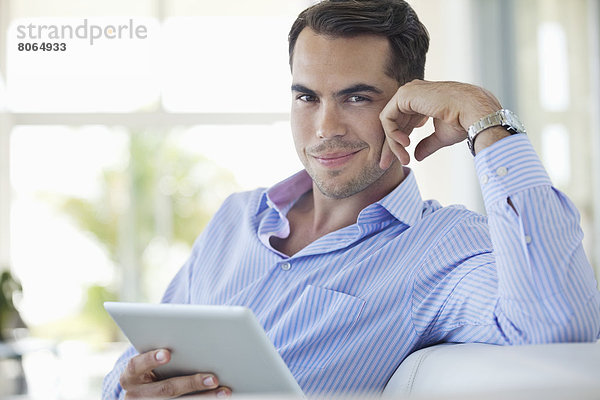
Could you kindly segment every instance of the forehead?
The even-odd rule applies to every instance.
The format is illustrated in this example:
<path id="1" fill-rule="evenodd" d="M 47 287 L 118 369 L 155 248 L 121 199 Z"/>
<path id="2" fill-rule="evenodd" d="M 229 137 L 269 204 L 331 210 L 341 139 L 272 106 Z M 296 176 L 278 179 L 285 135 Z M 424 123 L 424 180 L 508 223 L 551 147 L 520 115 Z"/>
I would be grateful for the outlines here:
<path id="1" fill-rule="evenodd" d="M 389 44 L 387 38 L 374 35 L 360 35 L 352 37 L 331 37 L 318 34 L 309 28 L 305 28 L 299 35 L 294 49 L 292 67 L 292 74 L 295 81 L 300 80 L 324 78 L 330 79 L 343 78 L 364 80 L 369 78 L 376 79 L 385 77 L 389 78 L 386 74 L 386 69 L 389 57 Z"/>

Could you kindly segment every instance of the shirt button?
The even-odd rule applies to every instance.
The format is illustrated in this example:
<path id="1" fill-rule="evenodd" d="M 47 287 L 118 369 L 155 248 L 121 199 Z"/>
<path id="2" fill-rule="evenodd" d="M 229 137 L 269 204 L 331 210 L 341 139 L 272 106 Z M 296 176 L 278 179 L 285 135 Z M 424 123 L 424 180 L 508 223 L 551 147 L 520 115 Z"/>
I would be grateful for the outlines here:
<path id="1" fill-rule="evenodd" d="M 507 175 L 508 171 L 506 167 L 499 167 L 496 171 L 497 175 L 501 177 Z"/>
<path id="2" fill-rule="evenodd" d="M 532 240 L 531 236 L 527 235 L 526 234 L 525 239 L 526 243 L 529 244 L 533 241 Z"/>
<path id="3" fill-rule="evenodd" d="M 287 271 L 291 269 L 291 264 L 288 262 L 281 264 L 281 269 L 285 271 Z"/>
<path id="4" fill-rule="evenodd" d="M 483 185 L 487 184 L 489 180 L 488 175 L 485 174 L 481 176 L 481 182 Z"/>

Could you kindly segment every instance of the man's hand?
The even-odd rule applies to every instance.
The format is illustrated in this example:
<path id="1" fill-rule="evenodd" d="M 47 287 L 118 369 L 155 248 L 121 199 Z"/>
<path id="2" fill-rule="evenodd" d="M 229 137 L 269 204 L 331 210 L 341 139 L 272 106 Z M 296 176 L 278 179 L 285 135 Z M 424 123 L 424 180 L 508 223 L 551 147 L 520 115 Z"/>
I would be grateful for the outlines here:
<path id="1" fill-rule="evenodd" d="M 170 352 L 167 350 L 156 350 L 138 355 L 132 358 L 120 378 L 120 383 L 122 387 L 126 392 L 126 399 L 146 398 L 172 398 L 181 396 L 186 394 L 203 392 L 199 394 L 217 397 L 231 396 L 231 390 L 226 387 L 219 387 L 217 378 L 212 374 L 203 373 L 187 376 L 175 377 L 163 380 L 158 380 L 152 370 L 162 365 L 167 364 L 170 360 Z"/>
<path id="2" fill-rule="evenodd" d="M 429 118 L 433 118 L 434 132 L 419 142 L 415 149 L 415 157 L 419 162 L 441 148 L 463 141 L 467 136 L 467 131 L 470 126 L 481 118 L 502 108 L 497 99 L 488 91 L 482 88 L 467 84 L 455 82 L 433 82 L 418 80 L 414 80 L 400 87 L 396 93 L 380 113 L 380 117 L 386 136 L 386 140 L 383 147 L 380 166 L 383 170 L 389 168 L 396 156 L 404 166 L 409 163 L 410 157 L 405 148 L 410 144 L 410 135 L 414 128 L 423 126 Z M 482 145 L 489 145 L 501 137 L 508 136 L 507 131 L 492 128 L 493 141 L 485 139 L 480 141 Z M 478 143 L 485 131 L 478 136 L 476 143 L 476 150 L 481 149 Z"/>

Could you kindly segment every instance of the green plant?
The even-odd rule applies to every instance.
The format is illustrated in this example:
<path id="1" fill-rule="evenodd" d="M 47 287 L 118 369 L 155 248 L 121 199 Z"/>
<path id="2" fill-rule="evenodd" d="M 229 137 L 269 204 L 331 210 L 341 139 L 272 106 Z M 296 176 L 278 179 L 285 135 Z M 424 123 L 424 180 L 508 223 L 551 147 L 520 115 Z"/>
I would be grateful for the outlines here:
<path id="1" fill-rule="evenodd" d="M 95 198 L 59 198 L 56 203 L 62 212 L 69 216 L 79 228 L 91 234 L 106 251 L 119 270 L 122 288 L 118 291 L 115 287 L 117 282 L 107 286 L 92 286 L 87 289 L 85 305 L 78 316 L 51 326 L 44 326 L 44 333 L 53 332 L 55 336 L 64 337 L 67 325 L 71 334 L 76 331 L 80 333 L 90 329 L 104 337 L 115 337 L 115 326 L 103 309 L 102 302 L 108 300 L 145 300 L 143 277 L 153 273 L 146 257 L 142 257 L 155 243 L 164 243 L 167 248 L 176 244 L 191 246 L 196 237 L 204 227 L 226 194 L 236 191 L 237 186 L 231 173 L 203 157 L 189 152 L 177 145 L 165 134 L 154 132 L 131 132 L 129 136 L 128 163 L 122 166 L 104 170 L 99 183 L 101 189 Z M 136 277 L 135 285 L 130 285 L 132 277 Z"/>
<path id="2" fill-rule="evenodd" d="M 0 340 L 5 340 L 9 338 L 12 329 L 25 326 L 14 303 L 14 297 L 22 292 L 22 285 L 14 278 L 9 270 L 4 270 L 0 276 Z"/>

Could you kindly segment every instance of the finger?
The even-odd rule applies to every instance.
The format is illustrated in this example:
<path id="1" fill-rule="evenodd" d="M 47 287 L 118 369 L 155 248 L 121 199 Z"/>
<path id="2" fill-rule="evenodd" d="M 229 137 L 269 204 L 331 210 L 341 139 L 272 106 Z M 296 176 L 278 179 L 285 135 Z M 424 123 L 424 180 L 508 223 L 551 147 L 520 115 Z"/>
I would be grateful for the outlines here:
<path id="1" fill-rule="evenodd" d="M 392 164 L 394 160 L 395 156 L 392 152 L 388 144 L 388 139 L 384 140 L 382 149 L 381 154 L 380 163 L 379 165 L 382 170 L 387 170 Z"/>
<path id="2" fill-rule="evenodd" d="M 446 146 L 439 138 L 435 132 L 420 141 L 415 148 L 414 154 L 417 161 L 421 161 L 441 148 Z"/>
<path id="3" fill-rule="evenodd" d="M 193 398 L 203 397 L 201 398 L 227 398 L 232 396 L 232 391 L 230 388 L 222 386 L 215 389 L 199 393 L 193 393 L 188 395 Z M 180 398 L 185 398 L 189 396 L 185 395 Z"/>
<path id="4" fill-rule="evenodd" d="M 428 121 L 429 117 L 419 114 L 417 114 L 413 117 L 415 117 L 414 126 L 416 127 L 420 127 L 424 126 L 427 121 Z"/>
<path id="5" fill-rule="evenodd" d="M 409 134 L 397 129 L 389 134 L 390 135 L 386 135 L 388 140 L 391 140 L 396 142 L 400 144 L 401 146 L 406 147 L 410 146 L 411 141 L 410 140 Z"/>
<path id="6" fill-rule="evenodd" d="M 429 118 L 421 114 L 413 114 L 406 118 L 401 119 L 402 124 L 397 127 L 403 132 L 410 135 L 415 128 L 421 127 L 426 123 Z"/>
<path id="7" fill-rule="evenodd" d="M 395 95 L 386 105 L 379 116 L 384 132 L 387 137 L 392 137 L 406 147 L 409 143 L 408 135 L 412 130 L 410 127 L 410 120 L 412 119 L 412 115 L 405 115 L 399 111 L 397 101 L 396 102 L 397 95 Z"/>
<path id="8" fill-rule="evenodd" d="M 208 391 L 200 393 L 193 394 L 189 395 L 195 398 L 200 397 L 204 398 L 208 397 L 209 398 L 228 398 L 232 396 L 232 392 L 230 388 L 226 387 L 218 387 L 218 388 Z M 182 396 L 185 397 L 187 396 Z"/>
<path id="9" fill-rule="evenodd" d="M 382 149 L 379 167 L 386 171 L 393 163 L 395 157 L 407 163 L 410 157 L 404 148 L 410 145 L 410 139 L 408 134 L 399 129 L 397 122 L 393 118 L 400 115 L 397 111 L 396 105 L 391 100 L 380 115 L 381 124 L 384 130 L 385 140 Z M 410 128 L 409 133 L 413 130 Z M 401 158 L 398 156 L 402 153 Z"/>
<path id="10" fill-rule="evenodd" d="M 156 378 L 152 370 L 169 362 L 170 360 L 170 352 L 165 349 L 160 349 L 140 354 L 130 359 L 125 370 L 121 376 L 120 382 L 122 387 L 126 389 L 129 386 L 133 384 L 153 382 Z"/>
<path id="11" fill-rule="evenodd" d="M 216 397 L 218 398 L 222 398 L 231 397 L 232 393 L 232 391 L 230 388 L 226 387 L 220 387 L 215 390 Z"/>
<path id="12" fill-rule="evenodd" d="M 128 397 L 133 399 L 138 398 L 146 399 L 151 398 L 172 398 L 181 396 L 187 394 L 198 392 L 203 392 L 200 394 L 210 394 L 217 395 L 218 381 L 217 377 L 212 374 L 199 373 L 194 375 L 175 377 L 150 383 L 135 386 L 126 392 Z"/>
<path id="13" fill-rule="evenodd" d="M 400 129 L 396 122 L 386 120 L 381 122 L 384 129 L 385 136 L 399 143 L 405 147 L 407 147 L 410 145 L 410 141 L 409 134 L 412 129 L 408 129 L 408 132 Z"/>
<path id="14" fill-rule="evenodd" d="M 393 140 L 388 140 L 388 144 L 392 152 L 396 157 L 402 164 L 403 165 L 407 165 L 410 161 L 410 157 L 404 146 L 403 146 L 399 143 Z"/>
<path id="15" fill-rule="evenodd" d="M 400 116 L 401 114 L 398 108 L 397 98 L 398 96 L 398 91 L 388 102 L 384 107 L 380 113 L 379 117 L 385 129 L 387 128 L 392 130 L 397 126 L 396 121 Z"/>

